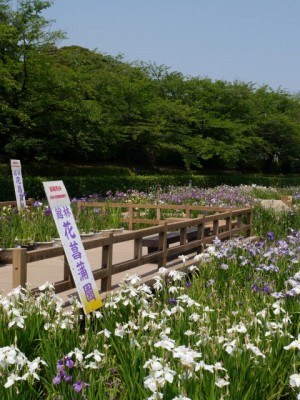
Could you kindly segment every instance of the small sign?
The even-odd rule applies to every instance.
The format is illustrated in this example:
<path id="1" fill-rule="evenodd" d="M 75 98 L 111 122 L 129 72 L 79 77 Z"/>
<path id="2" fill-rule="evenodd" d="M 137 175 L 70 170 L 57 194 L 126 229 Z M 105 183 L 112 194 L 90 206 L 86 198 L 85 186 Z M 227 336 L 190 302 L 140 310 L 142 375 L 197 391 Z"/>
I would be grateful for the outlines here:
<path id="1" fill-rule="evenodd" d="M 25 209 L 26 207 L 26 201 L 23 182 L 21 168 L 21 164 L 20 160 L 10 160 L 11 162 L 11 167 L 13 179 L 15 193 L 17 205 L 18 209 Z"/>
<path id="2" fill-rule="evenodd" d="M 51 182 L 43 182 L 45 191 L 56 225 L 71 271 L 79 296 L 85 312 L 88 313 L 101 307 L 102 303 L 89 263 L 75 220 L 73 214 L 70 204 L 70 200 L 63 182 L 61 181 L 53 181 Z"/>

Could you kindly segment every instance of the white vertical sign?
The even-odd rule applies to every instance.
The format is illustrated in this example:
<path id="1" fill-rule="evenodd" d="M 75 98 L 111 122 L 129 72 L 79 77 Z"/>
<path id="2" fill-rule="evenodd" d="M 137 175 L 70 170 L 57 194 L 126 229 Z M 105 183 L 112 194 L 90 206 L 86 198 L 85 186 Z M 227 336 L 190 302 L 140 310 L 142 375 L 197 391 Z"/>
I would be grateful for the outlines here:
<path id="1" fill-rule="evenodd" d="M 43 182 L 45 191 L 60 237 L 71 271 L 80 299 L 86 313 L 97 309 L 102 306 L 102 301 L 99 294 L 89 263 L 72 211 L 70 204 L 70 200 L 63 182 L 61 181 L 53 181 L 51 182 Z"/>
<path id="2" fill-rule="evenodd" d="M 25 208 L 26 208 L 26 202 L 24 189 L 22 175 L 21 168 L 21 164 L 20 160 L 10 160 L 11 162 L 11 167 L 13 179 L 15 193 L 17 205 L 18 209 Z"/>

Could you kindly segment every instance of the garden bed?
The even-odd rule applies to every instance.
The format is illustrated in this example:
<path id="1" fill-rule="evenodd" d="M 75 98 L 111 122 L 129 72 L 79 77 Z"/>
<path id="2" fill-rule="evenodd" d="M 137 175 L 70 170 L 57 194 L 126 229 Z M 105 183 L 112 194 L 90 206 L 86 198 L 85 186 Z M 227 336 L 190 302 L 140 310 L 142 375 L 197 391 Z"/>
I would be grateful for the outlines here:
<path id="1" fill-rule="evenodd" d="M 145 286 L 137 275 L 126 276 L 116 292 L 108 294 L 102 309 L 84 317 L 78 302 L 73 301 L 68 311 L 64 312 L 51 284 L 41 286 L 41 293 L 31 297 L 30 292 L 17 288 L 6 297 L 0 295 L 0 322 L 2 327 L 0 339 L 1 364 L 0 391 L 9 400 L 21 393 L 24 399 L 68 398 L 108 399 L 137 400 L 162 398 L 191 400 L 229 398 L 233 400 L 248 399 L 296 399 L 298 393 L 297 378 L 300 365 L 297 355 L 299 346 L 297 338 L 299 322 L 298 301 L 300 282 L 298 268 L 293 260 L 300 259 L 298 242 L 300 233 L 294 232 L 279 243 L 274 238 L 254 243 L 247 243 L 239 239 L 226 242 L 214 241 L 205 252 L 195 258 L 194 263 L 185 271 L 160 269 L 154 278 L 152 286 Z"/>

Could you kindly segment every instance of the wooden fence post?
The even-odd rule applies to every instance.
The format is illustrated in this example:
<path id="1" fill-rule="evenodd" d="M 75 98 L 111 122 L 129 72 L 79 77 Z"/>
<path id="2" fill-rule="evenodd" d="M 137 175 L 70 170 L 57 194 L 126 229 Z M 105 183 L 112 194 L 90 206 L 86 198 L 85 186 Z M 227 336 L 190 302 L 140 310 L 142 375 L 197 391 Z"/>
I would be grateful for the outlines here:
<path id="1" fill-rule="evenodd" d="M 200 241 L 200 246 L 196 248 L 196 253 L 199 254 L 204 251 L 204 246 L 202 241 L 203 241 L 205 234 L 205 228 L 203 223 L 197 225 L 197 241 Z"/>
<path id="2" fill-rule="evenodd" d="M 111 290 L 112 286 L 112 266 L 113 246 L 113 234 L 111 231 L 108 235 L 109 239 L 109 244 L 102 247 L 102 264 L 101 269 L 107 269 L 108 271 L 108 275 L 107 277 L 102 279 L 101 282 L 101 291 L 102 291 L 106 292 Z"/>
<path id="3" fill-rule="evenodd" d="M 13 288 L 20 286 L 25 287 L 25 286 L 27 279 L 27 249 L 23 248 L 14 248 L 12 252 L 13 260 L 13 273 L 12 280 Z"/>
<path id="4" fill-rule="evenodd" d="M 186 243 L 187 239 L 187 228 L 185 227 L 183 228 L 181 228 L 180 231 L 180 245 L 184 245 Z"/>
<path id="5" fill-rule="evenodd" d="M 129 220 L 128 223 L 128 228 L 129 230 L 133 230 L 133 209 L 132 205 L 129 205 L 128 212 L 128 216 Z"/>
<path id="6" fill-rule="evenodd" d="M 28 200 L 29 210 L 29 214 L 31 218 L 33 211 L 33 207 L 35 200 L 33 198 L 29 198 Z"/>
<path id="7" fill-rule="evenodd" d="M 218 220 L 214 220 L 213 223 L 213 230 L 212 234 L 215 236 L 218 236 L 219 232 L 219 220 L 217 219 Z"/>
<path id="8" fill-rule="evenodd" d="M 242 216 L 240 213 L 237 218 L 237 226 L 239 229 L 242 225 Z"/>
<path id="9" fill-rule="evenodd" d="M 81 200 L 77 200 L 77 213 L 78 217 L 81 212 L 82 206 L 82 204 L 83 202 Z"/>
<path id="10" fill-rule="evenodd" d="M 187 204 L 185 208 L 185 218 L 191 218 L 191 212 L 190 205 Z"/>
<path id="11" fill-rule="evenodd" d="M 250 226 L 250 229 L 246 231 L 248 232 L 247 233 L 248 237 L 252 236 L 253 232 L 253 210 L 252 207 L 248 214 L 247 215 L 247 222 Z"/>
<path id="12" fill-rule="evenodd" d="M 134 239 L 134 259 L 140 259 L 142 256 L 142 238 L 138 238 Z"/>
<path id="13" fill-rule="evenodd" d="M 157 221 L 161 221 L 161 209 L 159 205 L 157 205 L 156 210 L 156 219 Z"/>
<path id="14" fill-rule="evenodd" d="M 167 249 L 167 237 L 168 227 L 165 223 L 163 231 L 159 233 L 158 251 L 162 251 L 163 252 L 162 256 L 158 259 L 158 268 L 164 267 L 166 265 L 167 261 L 167 257 L 166 253 Z"/>
<path id="15" fill-rule="evenodd" d="M 230 232 L 229 233 L 229 236 L 231 240 L 232 235 L 231 230 L 232 232 L 232 213 L 230 210 L 230 217 L 226 218 L 226 231 Z"/>

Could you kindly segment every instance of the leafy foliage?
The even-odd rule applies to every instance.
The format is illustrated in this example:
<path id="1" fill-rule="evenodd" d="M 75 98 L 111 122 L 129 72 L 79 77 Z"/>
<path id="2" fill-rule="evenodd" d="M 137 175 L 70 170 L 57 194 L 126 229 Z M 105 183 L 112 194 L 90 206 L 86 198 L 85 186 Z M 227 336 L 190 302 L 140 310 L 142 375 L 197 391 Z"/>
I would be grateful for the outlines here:
<path id="1" fill-rule="evenodd" d="M 299 97 L 267 86 L 257 87 L 254 83 L 217 81 L 206 78 L 183 76 L 180 72 L 172 71 L 166 66 L 140 62 L 128 63 L 120 57 L 113 57 L 76 46 L 57 47 L 58 42 L 64 38 L 64 32 L 49 30 L 51 22 L 43 17 L 43 11 L 51 6 L 52 1 L 32 0 L 19 0 L 14 10 L 8 0 L 0 0 L 0 132 L 3 151 L 2 160 L 6 162 L 9 158 L 20 158 L 25 161 L 95 162 L 118 162 L 128 165 L 173 166 L 189 170 L 205 169 L 238 170 L 261 172 L 296 172 L 300 165 L 299 155 L 300 145 L 300 110 Z"/>

